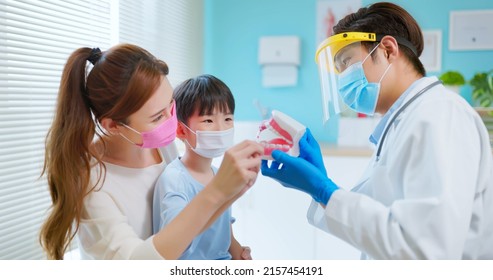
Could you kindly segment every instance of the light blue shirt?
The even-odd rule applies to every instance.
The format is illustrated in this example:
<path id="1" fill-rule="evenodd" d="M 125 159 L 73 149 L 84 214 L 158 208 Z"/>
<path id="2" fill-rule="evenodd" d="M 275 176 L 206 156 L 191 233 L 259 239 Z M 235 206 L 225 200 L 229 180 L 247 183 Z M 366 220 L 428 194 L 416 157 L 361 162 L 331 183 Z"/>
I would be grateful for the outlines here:
<path id="1" fill-rule="evenodd" d="M 193 178 L 179 158 L 177 158 L 168 165 L 157 181 L 155 187 L 153 203 L 153 233 L 156 233 L 167 224 L 171 222 L 182 210 L 204 187 L 204 186 Z M 235 221 L 231 218 L 231 210 L 229 207 L 209 228 L 195 238 L 179 259 L 184 260 L 223 260 L 232 259 L 229 250 L 231 242 L 231 223 Z M 212 167 L 214 174 L 217 174 L 217 168 Z"/>
<path id="2" fill-rule="evenodd" d="M 385 114 L 375 128 L 373 132 L 369 137 L 369 141 L 375 145 L 379 142 L 382 135 L 383 131 L 386 126 L 389 119 L 393 113 L 395 111 L 400 107 L 406 98 L 409 94 L 423 78 L 422 78 L 414 82 L 413 83 L 394 103 L 391 107 Z"/>

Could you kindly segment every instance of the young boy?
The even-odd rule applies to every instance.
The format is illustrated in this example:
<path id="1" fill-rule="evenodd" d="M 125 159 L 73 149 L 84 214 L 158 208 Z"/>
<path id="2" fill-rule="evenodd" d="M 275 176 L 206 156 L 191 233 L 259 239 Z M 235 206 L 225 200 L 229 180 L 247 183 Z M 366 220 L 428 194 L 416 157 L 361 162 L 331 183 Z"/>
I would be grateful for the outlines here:
<path id="1" fill-rule="evenodd" d="M 155 233 L 172 221 L 193 198 L 213 177 L 217 171 L 216 167 L 211 166 L 213 158 L 221 156 L 227 149 L 233 145 L 234 135 L 234 120 L 233 116 L 235 107 L 234 98 L 230 90 L 222 81 L 211 75 L 203 75 L 185 81 L 175 89 L 173 94 L 176 104 L 176 112 L 178 120 L 177 137 L 185 143 L 186 150 L 183 157 L 176 159 L 168 165 L 163 173 L 158 179 L 155 186 L 153 212 L 153 229 Z M 233 236 L 231 224 L 235 221 L 231 216 L 231 209 L 227 209 L 224 213 L 215 220 L 196 237 L 179 259 L 200 260 L 251 259 L 249 247 L 241 247 Z"/>

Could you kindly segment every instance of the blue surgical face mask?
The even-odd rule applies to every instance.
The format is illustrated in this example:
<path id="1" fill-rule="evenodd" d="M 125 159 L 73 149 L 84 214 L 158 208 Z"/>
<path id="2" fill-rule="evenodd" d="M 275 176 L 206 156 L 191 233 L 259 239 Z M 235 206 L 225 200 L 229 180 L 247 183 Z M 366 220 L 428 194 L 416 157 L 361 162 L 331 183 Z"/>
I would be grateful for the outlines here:
<path id="1" fill-rule="evenodd" d="M 369 83 L 364 73 L 363 64 L 366 60 L 378 46 L 378 44 L 365 58 L 362 62 L 357 62 L 350 66 L 338 75 L 338 87 L 339 93 L 345 104 L 355 111 L 361 113 L 372 116 L 375 112 L 376 106 L 379 95 L 381 81 L 382 81 L 387 72 L 390 69 L 391 63 L 386 69 L 378 83 Z"/>

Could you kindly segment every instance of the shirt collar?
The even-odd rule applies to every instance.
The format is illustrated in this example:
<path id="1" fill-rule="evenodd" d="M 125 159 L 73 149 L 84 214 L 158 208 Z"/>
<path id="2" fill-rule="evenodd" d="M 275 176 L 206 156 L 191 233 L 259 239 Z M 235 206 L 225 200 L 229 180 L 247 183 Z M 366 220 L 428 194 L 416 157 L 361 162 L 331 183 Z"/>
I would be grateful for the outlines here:
<path id="1" fill-rule="evenodd" d="M 410 87 L 397 99 L 391 107 L 384 115 L 375 128 L 373 132 L 369 137 L 369 141 L 375 145 L 379 142 L 383 132 L 384 128 L 385 128 L 390 117 L 402 104 L 406 99 L 407 97 L 422 80 L 427 79 L 425 78 L 421 78 L 412 83 Z"/>

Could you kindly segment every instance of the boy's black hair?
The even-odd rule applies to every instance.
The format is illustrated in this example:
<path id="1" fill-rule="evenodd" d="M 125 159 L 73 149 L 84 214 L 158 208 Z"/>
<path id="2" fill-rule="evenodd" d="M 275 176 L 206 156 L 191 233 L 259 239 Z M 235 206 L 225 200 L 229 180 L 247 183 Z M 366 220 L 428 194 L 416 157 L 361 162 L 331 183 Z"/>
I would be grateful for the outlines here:
<path id="1" fill-rule="evenodd" d="M 177 120 L 188 125 L 189 118 L 197 111 L 199 116 L 212 114 L 216 108 L 223 113 L 234 114 L 235 106 L 234 98 L 228 86 L 213 75 L 201 75 L 194 78 L 191 78 L 183 82 L 174 89 L 173 97 L 176 103 Z"/>

